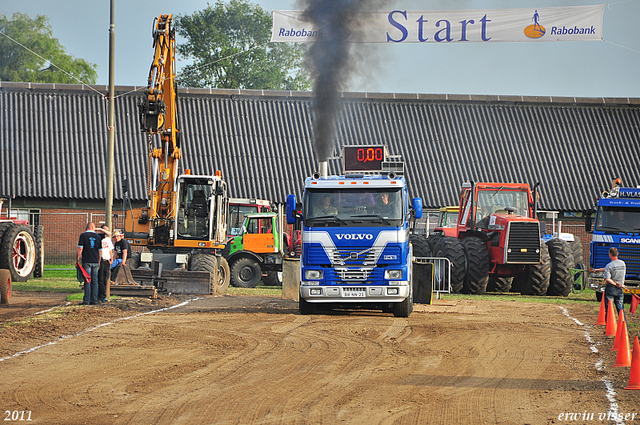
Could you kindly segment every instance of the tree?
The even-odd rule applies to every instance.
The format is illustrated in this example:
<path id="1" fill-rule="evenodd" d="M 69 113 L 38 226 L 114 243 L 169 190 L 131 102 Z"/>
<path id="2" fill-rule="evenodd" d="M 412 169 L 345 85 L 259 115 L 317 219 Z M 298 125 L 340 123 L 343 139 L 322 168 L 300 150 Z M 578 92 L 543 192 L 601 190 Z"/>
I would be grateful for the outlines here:
<path id="1" fill-rule="evenodd" d="M 258 6 L 243 0 L 231 0 L 228 4 L 218 0 L 214 6 L 210 5 L 205 9 L 192 15 L 178 16 L 175 22 L 176 32 L 187 40 L 185 44 L 178 44 L 177 50 L 186 59 L 194 58 L 194 62 L 184 67 L 178 77 L 178 82 L 181 86 L 200 87 L 287 90 L 308 90 L 310 86 L 309 79 L 303 68 L 304 46 L 300 44 L 280 43 L 268 43 L 271 35 L 272 18 L 269 13 Z"/>
<path id="2" fill-rule="evenodd" d="M 47 16 L 38 15 L 32 20 L 28 15 L 17 12 L 9 19 L 4 15 L 0 13 L 0 69 L 0 80 L 6 81 L 55 83 L 80 83 L 95 84 L 97 80 L 97 66 L 82 59 L 77 59 L 66 53 L 65 49 L 53 35 Z"/>

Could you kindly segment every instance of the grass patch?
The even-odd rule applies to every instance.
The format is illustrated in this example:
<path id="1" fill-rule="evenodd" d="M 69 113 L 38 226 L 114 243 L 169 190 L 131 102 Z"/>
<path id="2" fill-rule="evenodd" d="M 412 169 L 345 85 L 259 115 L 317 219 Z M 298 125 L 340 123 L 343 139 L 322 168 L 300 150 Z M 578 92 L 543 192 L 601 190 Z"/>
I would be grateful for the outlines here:
<path id="1" fill-rule="evenodd" d="M 266 286 L 258 286 L 254 288 L 242 288 L 230 286 L 226 292 L 226 293 L 232 295 L 269 295 L 282 296 L 282 287 Z"/>

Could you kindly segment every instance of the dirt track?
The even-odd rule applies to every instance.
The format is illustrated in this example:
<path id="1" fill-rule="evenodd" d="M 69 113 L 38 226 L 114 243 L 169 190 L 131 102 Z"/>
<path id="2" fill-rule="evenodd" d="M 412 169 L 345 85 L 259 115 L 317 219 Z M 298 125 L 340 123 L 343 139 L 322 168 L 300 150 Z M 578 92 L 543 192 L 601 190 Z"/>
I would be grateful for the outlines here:
<path id="1" fill-rule="evenodd" d="M 494 424 L 615 423 L 597 418 L 612 409 L 603 378 L 612 383 L 617 413 L 640 413 L 640 391 L 621 390 L 628 382 L 629 368 L 610 368 L 616 359 L 601 327 L 583 326 L 570 319 L 558 305 L 492 300 L 461 300 L 433 306 L 418 306 L 408 320 L 377 312 L 337 312 L 308 316 L 297 315 L 297 303 L 270 297 L 228 296 L 202 298 L 168 310 L 143 314 L 183 302 L 189 299 L 129 300 L 98 307 L 64 306 L 34 317 L 32 309 L 18 314 L 30 323 L 0 314 L 0 409 L 4 419 L 14 411 L 31 412 L 31 423 L 54 424 L 201 424 L 330 424 L 341 423 L 364 424 Z M 596 322 L 598 305 L 569 304 L 565 306 L 568 315 L 587 325 Z M 594 420 L 563 421 L 558 416 L 565 412 L 595 414 Z M 21 304 L 21 294 L 14 294 L 14 304 Z M 640 414 L 626 423 L 640 423 Z M 604 369 L 596 369 L 600 359 Z M 587 342 L 587 331 L 594 342 Z M 43 345 L 30 353 L 22 352 Z"/>

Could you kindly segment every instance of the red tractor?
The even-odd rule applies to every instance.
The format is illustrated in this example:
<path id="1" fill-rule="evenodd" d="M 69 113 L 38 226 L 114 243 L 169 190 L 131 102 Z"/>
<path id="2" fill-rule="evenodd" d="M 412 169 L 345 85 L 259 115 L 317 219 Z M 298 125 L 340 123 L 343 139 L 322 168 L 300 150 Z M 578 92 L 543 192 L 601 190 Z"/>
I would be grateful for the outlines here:
<path id="1" fill-rule="evenodd" d="M 11 297 L 11 282 L 25 282 L 32 276 L 42 277 L 44 264 L 43 243 L 43 226 L 30 226 L 26 220 L 11 219 L 10 197 L 0 195 L 0 304 L 8 304 Z M 6 202 L 7 208 L 2 208 Z"/>
<path id="2" fill-rule="evenodd" d="M 436 229 L 430 236 L 428 241 L 433 257 L 447 257 L 451 262 L 451 288 L 453 292 L 480 294 L 488 290 L 502 292 L 515 291 L 529 295 L 568 295 L 572 287 L 572 281 L 569 269 L 574 267 L 574 261 L 568 244 L 560 239 L 552 239 L 546 244 L 541 240 L 540 223 L 536 217 L 537 184 L 532 195 L 529 184 L 513 183 L 466 183 L 462 185 L 460 197 L 460 211 L 457 227 L 457 237 L 447 236 Z"/>

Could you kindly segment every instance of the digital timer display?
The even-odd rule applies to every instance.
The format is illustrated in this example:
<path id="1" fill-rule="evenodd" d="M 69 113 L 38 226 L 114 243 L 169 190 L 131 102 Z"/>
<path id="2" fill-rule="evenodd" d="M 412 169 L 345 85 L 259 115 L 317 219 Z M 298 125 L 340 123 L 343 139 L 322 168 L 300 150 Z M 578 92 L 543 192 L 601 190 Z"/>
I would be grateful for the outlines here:
<path id="1" fill-rule="evenodd" d="M 343 154 L 345 172 L 350 171 L 382 171 L 382 164 L 386 157 L 385 146 L 345 146 Z"/>

